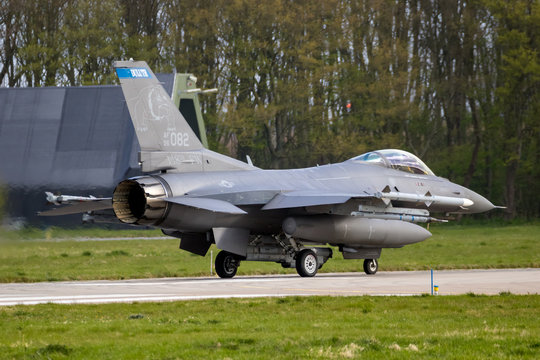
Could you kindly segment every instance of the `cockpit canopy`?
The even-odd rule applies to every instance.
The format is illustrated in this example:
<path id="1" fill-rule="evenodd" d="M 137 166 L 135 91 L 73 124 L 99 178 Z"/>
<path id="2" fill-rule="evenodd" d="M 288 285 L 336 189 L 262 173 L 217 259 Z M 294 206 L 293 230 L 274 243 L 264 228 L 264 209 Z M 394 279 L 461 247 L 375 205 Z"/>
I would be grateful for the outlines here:
<path id="1" fill-rule="evenodd" d="M 418 157 L 406 151 L 394 149 L 385 149 L 370 152 L 360 155 L 349 160 L 350 161 L 383 166 L 384 167 L 390 168 L 415 174 L 428 175 L 435 175 Z"/>

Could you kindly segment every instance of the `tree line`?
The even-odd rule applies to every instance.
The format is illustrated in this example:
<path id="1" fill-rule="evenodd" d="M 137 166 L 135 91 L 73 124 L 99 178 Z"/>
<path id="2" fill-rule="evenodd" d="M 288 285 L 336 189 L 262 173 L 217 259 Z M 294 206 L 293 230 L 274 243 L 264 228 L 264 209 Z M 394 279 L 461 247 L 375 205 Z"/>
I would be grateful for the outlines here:
<path id="1" fill-rule="evenodd" d="M 146 60 L 156 72 L 189 72 L 198 76 L 200 87 L 219 87 L 218 95 L 201 98 L 211 148 L 241 158 L 249 154 L 257 166 L 269 168 L 299 167 L 341 161 L 370 150 L 385 148 L 401 148 L 417 154 L 439 175 L 473 188 L 497 204 L 506 205 L 505 217 L 537 217 L 540 212 L 539 182 L 540 68 L 540 6 L 537 0 L 450 0 L 272 0 L 258 1 L 236 0 L 40 0 L 30 1 L 0 0 L 0 84 L 11 87 L 30 86 L 109 84 L 117 83 L 112 68 L 113 60 L 130 58 Z"/>

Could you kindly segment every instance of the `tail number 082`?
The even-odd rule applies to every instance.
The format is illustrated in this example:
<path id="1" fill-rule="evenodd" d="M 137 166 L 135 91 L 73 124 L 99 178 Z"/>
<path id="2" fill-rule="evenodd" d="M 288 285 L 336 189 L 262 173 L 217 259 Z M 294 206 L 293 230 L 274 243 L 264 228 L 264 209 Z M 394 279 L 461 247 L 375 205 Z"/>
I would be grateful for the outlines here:
<path id="1" fill-rule="evenodd" d="M 189 146 L 189 136 L 187 133 L 177 132 L 179 133 L 171 132 L 170 135 L 170 145 L 173 146 Z"/>

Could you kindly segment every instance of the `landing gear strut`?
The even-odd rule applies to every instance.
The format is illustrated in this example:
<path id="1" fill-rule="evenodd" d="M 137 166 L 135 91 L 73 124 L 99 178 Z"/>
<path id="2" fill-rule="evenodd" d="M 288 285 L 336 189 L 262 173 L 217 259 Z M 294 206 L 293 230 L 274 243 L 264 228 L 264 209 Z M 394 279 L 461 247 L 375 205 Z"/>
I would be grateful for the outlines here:
<path id="1" fill-rule="evenodd" d="M 378 263 L 376 259 L 365 259 L 363 265 L 364 270 L 367 275 L 373 275 L 377 272 L 378 268 Z"/>
<path id="2" fill-rule="evenodd" d="M 219 277 L 224 278 L 231 278 L 236 275 L 237 269 L 240 264 L 240 258 L 236 255 L 226 251 L 221 251 L 217 256 L 215 260 L 215 270 Z"/>
<path id="3" fill-rule="evenodd" d="M 288 247 L 286 243 L 267 236 L 268 237 L 259 237 L 255 239 L 247 246 L 245 255 L 240 255 L 223 250 L 219 252 L 215 260 L 215 270 L 219 277 L 224 278 L 231 278 L 236 275 L 238 266 L 244 261 L 269 261 L 281 264 L 285 268 L 292 268 L 296 267 L 298 274 L 303 277 L 313 277 L 328 259 L 332 257 L 332 249 L 321 247 L 303 248 L 296 245 Z"/>

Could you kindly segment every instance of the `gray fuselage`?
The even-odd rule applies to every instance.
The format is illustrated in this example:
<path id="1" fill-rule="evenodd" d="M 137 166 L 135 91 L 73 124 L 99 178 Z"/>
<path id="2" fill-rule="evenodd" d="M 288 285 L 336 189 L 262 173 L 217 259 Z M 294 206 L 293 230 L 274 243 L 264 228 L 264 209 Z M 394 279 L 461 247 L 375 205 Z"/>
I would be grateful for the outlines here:
<path id="1" fill-rule="evenodd" d="M 429 207 L 423 202 L 407 203 L 407 207 L 411 207 L 438 212 L 458 213 L 462 212 L 471 213 L 485 211 L 483 202 L 484 198 L 468 189 L 442 178 L 430 175 L 413 174 L 379 166 L 346 161 L 341 163 L 294 170 L 248 170 L 181 174 L 173 173 L 154 176 L 167 187 L 168 197 L 207 197 L 232 203 L 248 213 L 240 215 L 215 212 L 174 204 L 169 204 L 166 217 L 159 225 L 160 227 L 193 232 L 204 232 L 216 227 L 235 227 L 248 228 L 254 233 L 275 233 L 281 230 L 282 222 L 287 216 L 319 213 L 348 215 L 357 208 L 357 204 L 381 202 L 374 196 L 387 186 L 400 192 L 422 194 L 429 192 L 433 195 L 461 198 L 466 197 L 473 200 L 475 204 L 468 209 L 432 203 Z M 354 197 L 343 204 L 338 204 L 274 210 L 262 210 L 261 206 L 269 202 L 276 194 L 292 192 L 298 189 L 322 194 L 333 193 L 365 194 L 365 197 Z"/>

